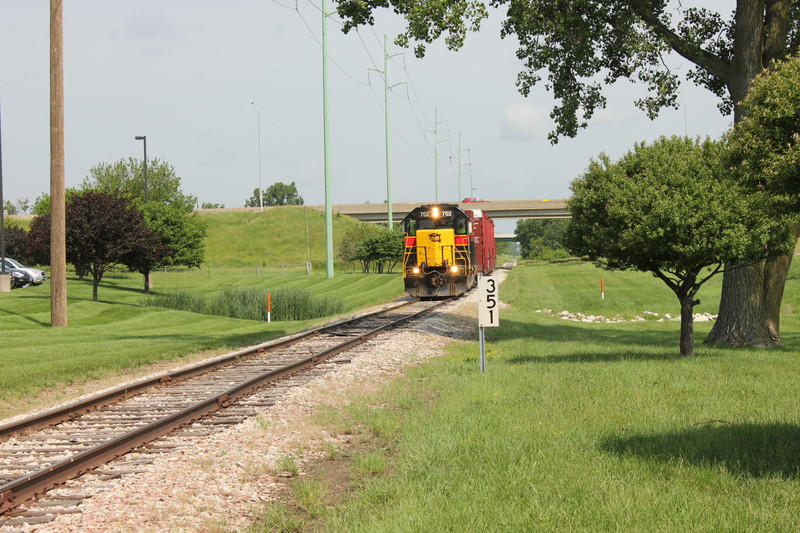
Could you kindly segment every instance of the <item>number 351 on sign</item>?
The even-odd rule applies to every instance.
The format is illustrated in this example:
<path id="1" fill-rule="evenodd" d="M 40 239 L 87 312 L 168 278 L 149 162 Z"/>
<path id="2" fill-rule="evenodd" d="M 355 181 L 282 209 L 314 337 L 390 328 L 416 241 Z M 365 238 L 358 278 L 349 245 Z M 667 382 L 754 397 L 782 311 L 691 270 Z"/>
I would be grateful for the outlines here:
<path id="1" fill-rule="evenodd" d="M 499 326 L 499 310 L 498 287 L 496 278 L 489 276 L 483 276 L 478 278 L 478 313 L 479 327 L 495 327 Z"/>

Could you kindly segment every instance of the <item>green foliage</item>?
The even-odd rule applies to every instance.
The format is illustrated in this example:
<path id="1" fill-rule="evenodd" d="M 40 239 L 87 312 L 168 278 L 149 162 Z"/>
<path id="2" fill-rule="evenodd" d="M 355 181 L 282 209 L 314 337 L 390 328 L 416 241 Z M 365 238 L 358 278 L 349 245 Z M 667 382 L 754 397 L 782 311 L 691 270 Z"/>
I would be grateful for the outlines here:
<path id="1" fill-rule="evenodd" d="M 660 278 L 678 297 L 686 327 L 681 340 L 681 355 L 692 355 L 691 318 L 695 295 L 703 283 L 720 271 L 728 260 L 754 261 L 765 257 L 789 252 L 794 248 L 787 224 L 772 213 L 767 195 L 745 191 L 740 184 L 727 178 L 721 170 L 719 145 L 708 140 L 701 143 L 684 138 L 662 138 L 651 145 L 640 144 L 614 164 L 603 154 L 598 161 L 592 161 L 586 174 L 572 184 L 573 198 L 567 202 L 572 216 L 567 233 L 567 246 L 574 254 L 586 256 L 601 268 L 648 271 Z"/>
<path id="2" fill-rule="evenodd" d="M 201 206 L 202 209 L 216 209 L 225 208 L 225 205 L 220 203 L 203 202 Z"/>
<path id="3" fill-rule="evenodd" d="M 32 211 L 33 214 L 37 215 L 50 214 L 50 195 L 46 193 L 41 193 L 36 199 L 33 206 Z"/>
<path id="4" fill-rule="evenodd" d="M 10 200 L 5 200 L 3 204 L 4 214 L 7 215 L 17 215 L 19 212 L 17 206 L 13 204 Z"/>
<path id="5" fill-rule="evenodd" d="M 135 158 L 119 159 L 113 163 L 102 162 L 90 168 L 90 176 L 86 177 L 81 185 L 83 190 L 98 190 L 123 196 L 133 200 L 136 205 L 144 204 L 144 170 L 143 161 Z M 192 210 L 196 203 L 196 198 L 191 195 L 185 195 L 180 188 L 180 179 L 177 175 L 173 166 L 165 161 L 155 158 L 147 160 L 147 174 L 148 202 L 173 205 L 188 211 Z"/>
<path id="6" fill-rule="evenodd" d="M 350 264 L 359 260 L 360 250 L 364 242 L 371 236 L 380 232 L 380 226 L 366 223 L 361 223 L 350 226 L 346 230 L 340 245 L 337 248 L 337 256 L 343 263 Z"/>
<path id="7" fill-rule="evenodd" d="M 605 154 L 592 161 L 586 174 L 572 183 L 573 197 L 568 203 L 572 216 L 567 234 L 568 247 L 574 252 L 585 256 L 603 268 L 649 271 L 662 270 L 674 273 L 693 270 L 734 259 L 753 260 L 765 257 L 765 249 L 772 254 L 786 253 L 791 247 L 782 223 L 770 215 L 765 196 L 749 194 L 733 181 L 725 178 L 719 166 L 719 145 L 709 140 L 698 142 L 679 137 L 662 138 L 651 145 L 639 144 L 617 162 L 611 162 Z"/>
<path id="8" fill-rule="evenodd" d="M 528 219 L 518 221 L 514 232 L 516 241 L 520 244 L 522 257 L 526 259 L 551 260 L 565 258 L 569 255 L 564 246 L 565 233 L 569 222 L 563 219 Z"/>
<path id="9" fill-rule="evenodd" d="M 143 209 L 146 223 L 149 228 L 160 236 L 162 244 L 168 247 L 170 251 L 168 256 L 156 263 L 151 264 L 147 271 L 157 267 L 164 267 L 183 266 L 191 268 L 199 268 L 204 261 L 205 251 L 206 224 L 195 212 L 188 212 L 183 208 L 172 205 L 156 203 L 148 203 Z"/>
<path id="10" fill-rule="evenodd" d="M 480 1 L 370 0 L 338 0 L 338 13 L 345 19 L 344 32 L 374 21 L 374 12 L 381 8 L 387 8 L 404 17 L 407 25 L 394 42 L 404 47 L 414 42 L 416 56 L 423 57 L 427 44 L 443 37 L 447 47 L 454 50 L 463 46 L 467 31 L 478 31 L 483 20 L 488 17 L 489 7 L 506 9 L 501 37 L 515 36 L 520 44 L 515 55 L 524 62 L 524 70 L 518 75 L 517 86 L 526 97 L 547 73 L 546 85 L 558 102 L 550 114 L 557 126 L 548 136 L 554 144 L 561 136 L 573 136 L 607 103 L 602 88 L 625 78 L 643 83 L 650 93 L 635 103 L 653 119 L 663 107 L 676 107 L 680 79 L 661 58 L 672 50 L 697 66 L 686 74 L 689 80 L 706 88 L 721 99 L 720 110 L 727 114 L 744 95 L 751 80 L 763 67 L 755 58 L 767 63 L 797 48 L 798 9 L 785 2 L 769 2 L 761 9 L 741 9 L 721 15 L 704 7 L 697 8 L 666 2 L 650 2 L 638 0 L 591 0 L 564 2 L 541 0 L 518 2 L 507 0 Z"/>
<path id="11" fill-rule="evenodd" d="M 371 270 L 377 273 L 391 273 L 394 267 L 398 262 L 402 260 L 403 252 L 403 234 L 398 231 L 391 232 L 387 229 L 382 228 L 378 231 L 374 232 L 366 237 L 357 250 L 355 258 L 362 263 L 363 272 L 367 274 Z"/>
<path id="12" fill-rule="evenodd" d="M 765 190 L 770 191 L 776 211 L 800 214 L 800 109 L 800 55 L 787 61 L 775 63 L 770 69 L 757 78 L 742 105 L 747 111 L 746 116 L 739 121 L 727 138 L 726 163 L 730 173 L 755 191 Z"/>
<path id="13" fill-rule="evenodd" d="M 298 190 L 294 181 L 287 185 L 281 182 L 277 182 L 262 191 L 263 207 L 270 206 L 303 205 L 304 203 L 302 196 L 300 196 Z M 250 198 L 245 201 L 245 207 L 259 207 L 259 191 L 257 187 Z"/>
<path id="14" fill-rule="evenodd" d="M 91 273 L 93 278 L 93 300 L 97 300 L 97 289 L 106 271 L 123 264 L 134 270 L 142 271 L 162 262 L 170 250 L 163 245 L 159 236 L 147 227 L 142 212 L 135 208 L 128 198 L 88 189 L 80 193 L 71 194 L 66 205 L 66 259 L 81 273 Z M 36 216 L 31 225 L 25 255 L 33 262 L 39 264 L 50 264 L 50 213 Z"/>
<path id="15" fill-rule="evenodd" d="M 7 219 L 4 224 L 4 232 L 5 256 L 14 258 L 23 263 L 31 263 L 25 253 L 27 237 L 27 232 L 23 229 L 15 224 L 10 223 Z"/>

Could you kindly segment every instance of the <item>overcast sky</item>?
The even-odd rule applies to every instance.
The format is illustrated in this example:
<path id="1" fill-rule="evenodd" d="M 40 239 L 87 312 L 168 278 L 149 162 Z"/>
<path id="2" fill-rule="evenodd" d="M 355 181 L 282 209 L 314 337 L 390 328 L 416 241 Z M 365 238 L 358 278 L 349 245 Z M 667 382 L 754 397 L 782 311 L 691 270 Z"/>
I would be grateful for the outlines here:
<path id="1" fill-rule="evenodd" d="M 321 15 L 319 0 L 238 0 L 233 3 L 203 0 L 65 0 L 64 5 L 66 184 L 78 186 L 94 164 L 142 155 L 142 143 L 133 137 L 146 134 L 148 155 L 169 161 L 181 178 L 183 190 L 205 201 L 238 208 L 259 184 L 257 106 L 261 128 L 261 180 L 264 188 L 277 181 L 295 181 L 307 204 L 324 203 L 322 101 Z M 516 91 L 515 80 L 522 63 L 515 58 L 516 40 L 499 38 L 500 12 L 495 12 L 479 34 L 471 34 L 461 52 L 450 52 L 440 43 L 431 47 L 423 61 L 390 43 L 402 26 L 398 16 L 382 12 L 375 27 L 344 35 L 336 16 L 329 18 L 329 83 L 332 199 L 334 203 L 380 203 L 386 199 L 383 94 L 383 77 L 372 69 L 383 69 L 383 34 L 389 35 L 390 60 L 389 82 L 397 85 L 390 97 L 393 200 L 400 202 L 433 201 L 435 172 L 433 122 L 438 108 L 438 135 L 439 200 L 458 200 L 458 140 L 461 136 L 461 194 L 499 200 L 569 197 L 569 184 L 600 151 L 618 158 L 639 141 L 650 141 L 662 135 L 721 136 L 731 121 L 717 112 L 715 97 L 685 82 L 681 109 L 665 111 L 653 122 L 631 103 L 644 94 L 644 88 L 623 81 L 609 92 L 609 104 L 578 137 L 552 146 L 545 136 L 552 127 L 548 115 L 553 102 L 541 85 L 526 99 Z M 49 1 L 0 0 L 0 97 L 5 198 L 13 202 L 49 191 Z M 689 67 L 678 58 L 668 59 L 683 74 Z"/>

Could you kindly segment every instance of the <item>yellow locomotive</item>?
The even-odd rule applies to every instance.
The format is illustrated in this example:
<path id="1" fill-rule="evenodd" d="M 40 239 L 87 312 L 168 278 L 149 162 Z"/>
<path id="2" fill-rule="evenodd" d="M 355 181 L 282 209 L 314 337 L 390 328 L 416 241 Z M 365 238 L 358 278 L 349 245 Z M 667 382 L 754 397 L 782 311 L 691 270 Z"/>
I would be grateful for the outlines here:
<path id="1" fill-rule="evenodd" d="M 402 224 L 405 241 L 403 260 L 403 272 L 406 291 L 412 296 L 426 298 L 457 296 L 474 287 L 478 273 L 489 273 L 495 268 L 496 256 L 494 233 L 494 222 L 483 210 L 464 210 L 453 204 L 434 204 L 417 207 L 405 217 Z"/>

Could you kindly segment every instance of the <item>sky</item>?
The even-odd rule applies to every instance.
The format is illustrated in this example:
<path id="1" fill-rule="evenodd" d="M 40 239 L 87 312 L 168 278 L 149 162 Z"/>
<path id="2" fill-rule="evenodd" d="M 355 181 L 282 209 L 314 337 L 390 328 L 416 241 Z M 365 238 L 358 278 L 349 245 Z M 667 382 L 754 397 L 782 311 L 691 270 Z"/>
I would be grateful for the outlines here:
<path id="1" fill-rule="evenodd" d="M 261 182 L 263 189 L 277 181 L 295 182 L 307 205 L 324 203 L 321 20 L 320 0 L 238 0 L 234 2 L 199 0 L 66 0 L 64 4 L 65 131 L 66 186 L 78 186 L 96 163 L 143 156 L 143 145 L 133 137 L 146 135 L 148 156 L 172 163 L 185 191 L 202 201 L 240 208 Z M 608 104 L 577 137 L 551 145 L 546 136 L 553 126 L 548 116 L 554 101 L 541 84 L 525 99 L 514 85 L 522 64 L 516 57 L 517 40 L 499 38 L 503 12 L 494 11 L 479 33 L 470 34 L 460 52 L 448 51 L 442 42 L 430 46 L 424 60 L 391 43 L 403 26 L 401 17 L 388 12 L 378 13 L 376 25 L 344 35 L 337 15 L 328 18 L 330 158 L 331 196 L 333 203 L 383 203 L 387 198 L 384 124 L 383 35 L 389 35 L 388 79 L 393 88 L 389 97 L 392 199 L 396 202 L 433 202 L 438 167 L 438 200 L 453 201 L 473 195 L 493 200 L 568 198 L 570 182 L 584 172 L 591 158 L 603 152 L 617 159 L 641 141 L 651 141 L 662 135 L 721 136 L 729 127 L 731 118 L 718 114 L 715 96 L 685 81 L 678 110 L 666 110 L 652 122 L 632 102 L 645 95 L 645 88 L 623 80 L 608 90 Z M 0 0 L 0 113 L 4 198 L 13 202 L 49 192 L 49 1 Z M 667 63 L 682 74 L 690 69 L 686 61 L 670 56 Z"/>

